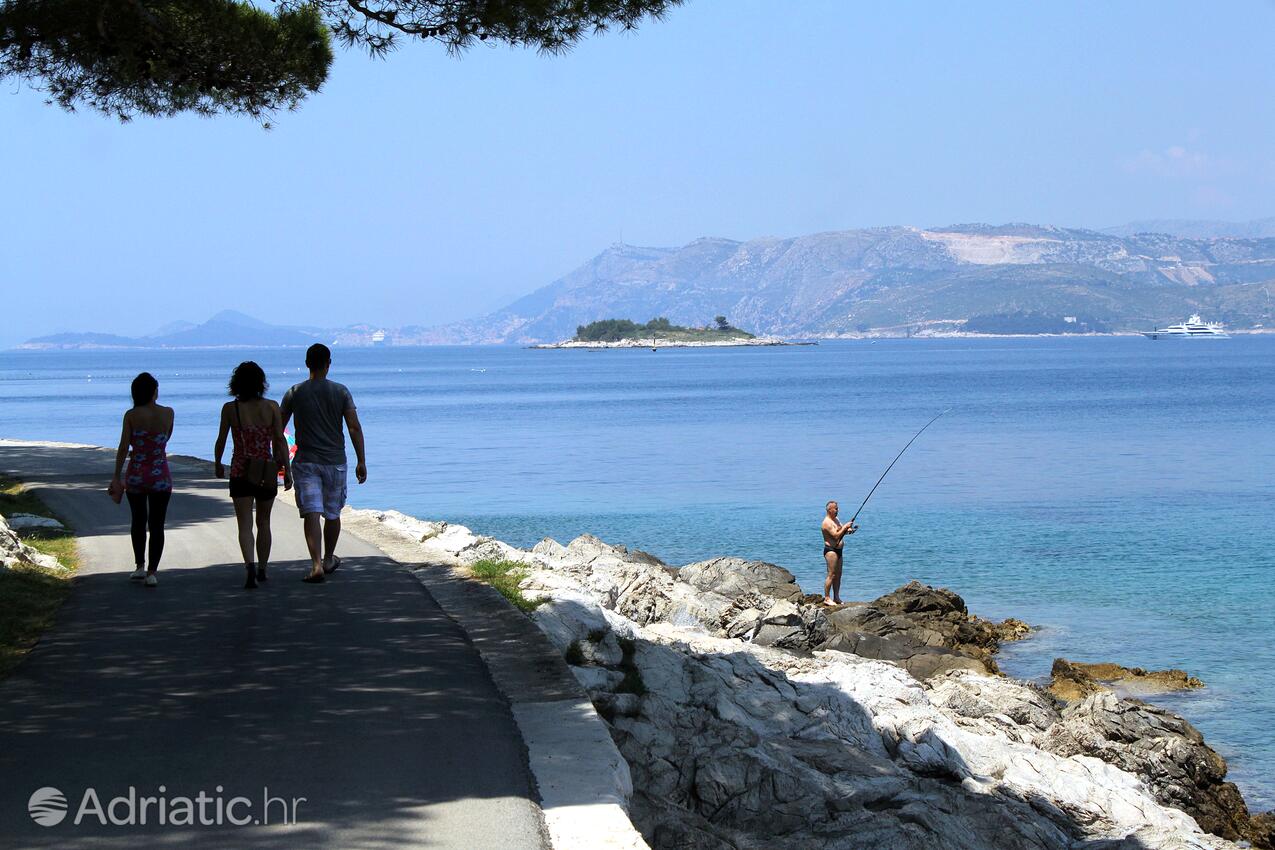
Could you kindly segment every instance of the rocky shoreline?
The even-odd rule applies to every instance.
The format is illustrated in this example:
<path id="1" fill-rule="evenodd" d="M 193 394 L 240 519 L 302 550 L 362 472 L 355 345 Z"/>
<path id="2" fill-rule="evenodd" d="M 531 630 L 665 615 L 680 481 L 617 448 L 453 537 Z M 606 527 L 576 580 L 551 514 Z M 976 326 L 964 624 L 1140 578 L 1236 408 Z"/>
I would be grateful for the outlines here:
<path id="1" fill-rule="evenodd" d="M 1275 847 L 1275 816 L 1250 814 L 1222 759 L 1185 719 L 1110 689 L 1106 683 L 1125 678 L 1199 686 L 1179 670 L 1158 674 L 1106 664 L 1056 667 L 1053 691 L 998 675 L 994 655 L 1002 642 L 1024 638 L 1031 628 L 1017 620 L 993 623 L 970 614 L 957 593 L 912 582 L 876 600 L 827 609 L 805 595 L 787 570 L 760 562 L 721 557 L 675 569 L 644 553 L 583 536 L 566 545 L 548 539 L 526 551 L 442 522 L 425 522 L 394 512 L 357 512 L 420 546 L 422 561 L 463 565 L 494 559 L 523 564 L 522 593 L 541 602 L 530 616 L 562 653 L 604 719 L 633 777 L 632 820 L 652 847 L 685 850 L 744 848 L 1140 848 Z"/>

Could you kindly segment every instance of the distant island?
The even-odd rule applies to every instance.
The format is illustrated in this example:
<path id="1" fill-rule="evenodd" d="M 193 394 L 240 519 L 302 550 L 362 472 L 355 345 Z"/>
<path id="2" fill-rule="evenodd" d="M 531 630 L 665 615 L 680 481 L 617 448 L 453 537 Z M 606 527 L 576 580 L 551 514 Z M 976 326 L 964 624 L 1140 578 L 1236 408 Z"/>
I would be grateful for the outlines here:
<path id="1" fill-rule="evenodd" d="M 605 319 L 578 326 L 575 337 L 558 343 L 544 343 L 530 346 L 539 349 L 594 348 L 724 347 L 729 346 L 784 345 L 791 344 L 772 337 L 760 338 L 750 332 L 732 327 L 725 316 L 717 315 L 712 324 L 699 327 L 688 327 L 672 324 L 667 317 L 656 317 L 643 324 L 638 324 L 628 319 Z"/>

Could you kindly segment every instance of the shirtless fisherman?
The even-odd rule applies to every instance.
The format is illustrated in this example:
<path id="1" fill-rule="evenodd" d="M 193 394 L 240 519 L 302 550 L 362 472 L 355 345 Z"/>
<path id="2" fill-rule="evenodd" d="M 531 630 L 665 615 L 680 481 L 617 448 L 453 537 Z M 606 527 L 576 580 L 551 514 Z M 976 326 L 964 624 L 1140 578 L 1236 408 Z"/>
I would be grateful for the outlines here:
<path id="1" fill-rule="evenodd" d="M 842 524 L 838 522 L 839 507 L 837 501 L 829 501 L 826 505 L 826 515 L 822 522 L 821 527 L 824 544 L 823 552 L 827 567 L 827 575 L 825 580 L 824 605 L 841 605 L 840 589 L 843 565 L 843 540 L 846 535 L 854 533 L 859 527 L 850 523 Z"/>

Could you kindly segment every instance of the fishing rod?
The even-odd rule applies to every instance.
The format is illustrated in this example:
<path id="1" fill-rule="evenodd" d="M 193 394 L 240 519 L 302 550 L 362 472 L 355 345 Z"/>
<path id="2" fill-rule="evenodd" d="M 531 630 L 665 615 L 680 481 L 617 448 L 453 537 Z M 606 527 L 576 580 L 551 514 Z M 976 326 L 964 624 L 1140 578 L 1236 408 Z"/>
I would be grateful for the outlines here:
<path id="1" fill-rule="evenodd" d="M 917 438 L 936 421 L 950 411 L 953 408 L 948 408 L 937 415 L 924 425 L 907 443 L 885 470 L 869 492 L 850 520 L 850 525 L 854 528 L 854 521 L 892 468 Z"/>

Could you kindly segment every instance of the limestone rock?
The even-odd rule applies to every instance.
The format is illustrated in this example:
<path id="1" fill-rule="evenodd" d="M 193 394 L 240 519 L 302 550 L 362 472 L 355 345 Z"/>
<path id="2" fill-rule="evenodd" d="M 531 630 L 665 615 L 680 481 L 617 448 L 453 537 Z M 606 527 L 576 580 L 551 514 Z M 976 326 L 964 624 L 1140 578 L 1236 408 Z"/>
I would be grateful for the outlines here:
<path id="1" fill-rule="evenodd" d="M 568 576 L 579 584 L 603 606 L 639 624 L 664 621 L 697 628 L 716 628 L 722 612 L 729 604 L 724 598 L 710 594 L 699 594 L 686 583 L 677 580 L 677 571 L 645 553 L 632 552 L 621 546 L 612 546 L 590 535 L 583 535 L 564 547 L 553 541 L 543 541 L 527 553 L 536 558 L 544 573 Z M 542 575 L 533 571 L 525 585 L 534 590 L 543 584 L 548 590 L 553 581 L 542 582 Z"/>
<path id="2" fill-rule="evenodd" d="M 617 693 L 603 692 L 601 693 L 591 694 L 596 710 L 609 721 L 614 722 L 616 717 L 636 717 L 640 711 L 640 703 L 641 697 L 633 693 Z"/>
<path id="3" fill-rule="evenodd" d="M 56 558 L 42 553 L 25 543 L 21 539 L 4 518 L 0 516 L 0 568 L 7 570 L 16 566 L 36 566 L 65 573 L 67 569 Z"/>
<path id="4" fill-rule="evenodd" d="M 1017 634 L 1021 631 L 1014 621 L 998 625 L 970 614 L 960 596 L 946 588 L 936 588 L 913 581 L 869 603 L 856 603 L 844 606 L 828 615 L 828 622 L 835 631 L 852 634 L 867 634 L 887 638 L 902 638 L 902 643 L 890 649 L 902 658 L 925 654 L 912 651 L 904 652 L 901 647 L 932 647 L 976 659 L 987 671 L 998 672 L 992 657 L 1006 634 Z M 963 665 L 922 658 L 915 666 L 922 677 Z M 863 643 L 865 653 L 877 648 L 876 643 Z"/>
<path id="5" fill-rule="evenodd" d="M 1033 631 L 1033 627 L 1025 622 L 1012 617 L 1004 619 L 1000 624 L 995 624 L 998 634 L 998 638 L 1001 643 L 1007 643 L 1025 639 L 1030 636 Z"/>
<path id="6" fill-rule="evenodd" d="M 721 632 L 724 636 L 742 640 L 751 640 L 762 624 L 764 612 L 750 605 L 740 608 L 732 608 L 723 614 L 721 621 Z"/>
<path id="7" fill-rule="evenodd" d="M 930 700 L 965 728 L 983 732 L 997 732 L 1019 742 L 1034 743 L 1061 718 L 1056 701 L 1045 691 L 1036 686 L 1002 677 L 989 676 L 966 670 L 952 670 L 930 678 L 925 684 Z"/>
<path id="8" fill-rule="evenodd" d="M 762 621 L 767 624 L 795 626 L 802 624 L 802 618 L 797 605 L 790 601 L 782 600 L 770 606 L 763 615 Z"/>
<path id="9" fill-rule="evenodd" d="M 915 637 L 907 634 L 895 634 L 883 637 L 873 634 L 849 631 L 839 631 L 818 646 L 819 649 L 841 651 L 864 657 L 897 663 L 919 680 L 924 680 L 947 671 L 964 669 L 984 673 L 992 672 L 984 662 L 952 650 L 920 643 Z"/>
<path id="10" fill-rule="evenodd" d="M 590 636 L 610 631 L 608 621 L 598 603 L 586 593 L 559 591 L 535 608 L 531 615 L 532 619 L 558 649 L 564 653 L 574 644 L 589 640 Z"/>
<path id="11" fill-rule="evenodd" d="M 10 528 L 16 531 L 22 531 L 35 529 L 60 531 L 65 530 L 65 526 L 59 521 L 53 518 L 24 513 L 14 513 L 6 519 Z"/>
<path id="12" fill-rule="evenodd" d="M 1110 839 L 1112 848 L 1134 833 L 1141 848 L 1219 847 L 1180 812 L 1158 806 L 1135 777 L 1095 760 L 1067 760 L 1005 736 L 993 725 L 978 731 L 962 729 L 927 697 L 927 690 L 896 666 L 836 653 L 817 653 L 811 659 L 657 624 L 642 628 L 634 659 L 648 688 L 636 715 L 612 717 L 614 735 L 634 775 L 633 817 L 653 848 L 956 848 L 962 850 L 1075 847 Z M 1013 682 L 957 672 L 941 686 L 971 695 L 969 713 L 982 717 L 1023 718 L 1035 733 L 1057 720 L 1048 697 Z"/>
<path id="13" fill-rule="evenodd" d="M 799 648 L 803 640 L 804 633 L 801 627 L 770 623 L 763 623 L 753 637 L 752 642 L 762 646 L 778 646 L 788 648 Z"/>
<path id="14" fill-rule="evenodd" d="M 619 685 L 623 678 L 621 673 L 601 667 L 569 665 L 570 670 L 582 687 L 591 694 L 595 692 L 611 692 Z"/>
<path id="15" fill-rule="evenodd" d="M 1126 667 L 1112 663 L 1091 663 L 1071 662 L 1064 659 L 1056 659 L 1054 663 L 1054 674 L 1056 678 L 1061 667 L 1066 678 L 1077 681 L 1084 679 L 1107 686 L 1124 696 L 1133 696 L 1162 693 L 1179 690 L 1203 688 L 1205 683 L 1180 669 L 1150 671 L 1140 667 Z M 1100 686 L 1094 690 L 1105 689 Z"/>
<path id="16" fill-rule="evenodd" d="M 590 633 L 579 645 L 583 658 L 591 664 L 607 667 L 615 668 L 620 666 L 623 660 L 623 651 L 614 632 L 608 631 L 597 640 L 597 632 Z"/>
<path id="17" fill-rule="evenodd" d="M 1083 665 L 1077 665 L 1059 657 L 1053 661 L 1049 691 L 1062 700 L 1073 701 L 1082 700 L 1092 694 L 1110 690 L 1097 681 L 1083 669 Z"/>
<path id="18" fill-rule="evenodd" d="M 758 561 L 748 561 L 732 557 L 722 557 L 687 565 L 679 569 L 679 577 L 701 592 L 713 593 L 731 600 L 746 593 L 757 593 L 780 600 L 799 601 L 805 596 L 791 572 L 775 565 Z"/>
<path id="19" fill-rule="evenodd" d="M 1202 736 L 1190 723 L 1168 711 L 1133 699 L 1123 699 L 1110 692 L 1094 693 L 1063 711 L 1061 721 L 1053 725 L 1040 744 L 1045 750 L 1065 756 L 1090 755 L 1142 778 L 1160 803 L 1188 812 L 1204 830 L 1231 840 L 1248 839 L 1255 828 L 1236 785 L 1225 781 L 1227 767 L 1223 758 L 1205 744 Z"/>

